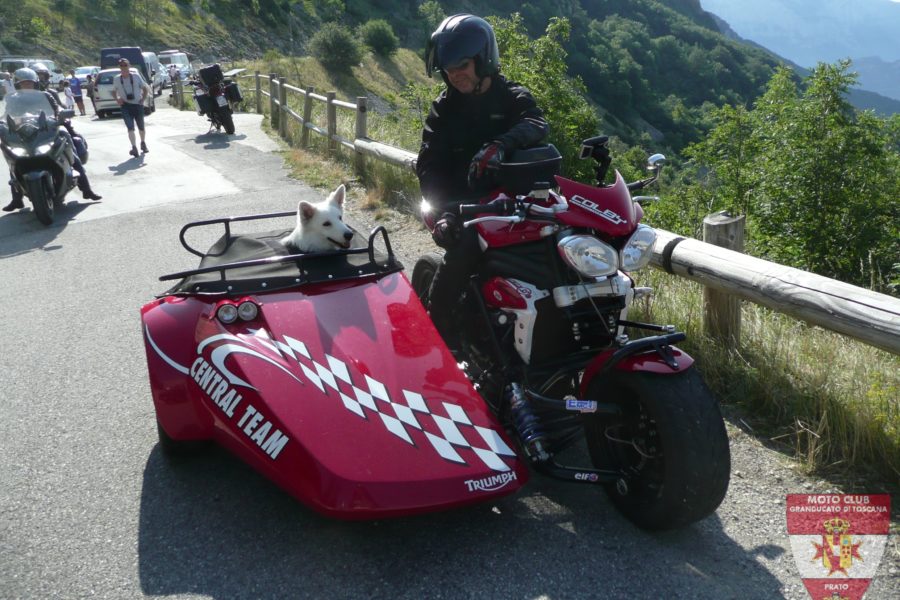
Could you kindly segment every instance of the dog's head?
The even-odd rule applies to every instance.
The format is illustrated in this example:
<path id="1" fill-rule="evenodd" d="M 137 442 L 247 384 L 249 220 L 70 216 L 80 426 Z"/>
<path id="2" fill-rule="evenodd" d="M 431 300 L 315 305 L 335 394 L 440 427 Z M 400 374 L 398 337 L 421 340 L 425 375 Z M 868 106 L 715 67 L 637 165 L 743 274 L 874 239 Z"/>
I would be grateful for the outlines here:
<path id="1" fill-rule="evenodd" d="M 343 221 L 343 205 L 346 192 L 343 183 L 323 201 L 315 204 L 301 199 L 298 205 L 297 228 L 287 237 L 285 242 L 305 252 L 324 251 L 349 248 L 354 233 Z"/>

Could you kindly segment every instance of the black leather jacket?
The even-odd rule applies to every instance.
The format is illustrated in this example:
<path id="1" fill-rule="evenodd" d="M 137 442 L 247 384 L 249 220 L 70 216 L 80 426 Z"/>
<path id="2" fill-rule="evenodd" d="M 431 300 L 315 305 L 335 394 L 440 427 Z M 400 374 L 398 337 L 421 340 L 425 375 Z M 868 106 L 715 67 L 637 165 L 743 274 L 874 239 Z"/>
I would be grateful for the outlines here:
<path id="1" fill-rule="evenodd" d="M 445 206 L 471 200 L 479 196 L 468 187 L 467 177 L 469 165 L 473 157 L 484 144 L 493 141 L 501 142 L 506 151 L 533 146 L 545 138 L 549 131 L 549 127 L 529 90 L 519 84 L 507 81 L 502 75 L 495 75 L 487 92 L 479 95 L 460 93 L 449 86 L 433 103 L 422 134 L 422 142 L 415 167 L 423 197 L 440 210 Z"/>

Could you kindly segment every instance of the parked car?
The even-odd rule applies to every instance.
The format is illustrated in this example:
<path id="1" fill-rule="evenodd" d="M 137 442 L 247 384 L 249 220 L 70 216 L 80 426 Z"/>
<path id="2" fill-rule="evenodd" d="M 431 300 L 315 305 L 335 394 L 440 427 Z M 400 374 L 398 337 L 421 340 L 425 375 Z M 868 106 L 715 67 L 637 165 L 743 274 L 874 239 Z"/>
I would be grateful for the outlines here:
<path id="1" fill-rule="evenodd" d="M 75 69 L 74 70 L 75 77 L 79 80 L 82 85 L 86 85 L 87 77 L 89 75 L 96 77 L 101 70 L 99 66 L 82 66 Z"/>
<path id="2" fill-rule="evenodd" d="M 120 113 L 121 110 L 113 95 L 113 81 L 115 76 L 121 72 L 119 68 L 101 70 L 97 76 L 94 88 L 94 101 L 98 118 L 102 119 L 114 113 Z M 148 115 L 155 111 L 155 98 L 153 94 L 148 94 L 144 103 L 144 114 Z M 131 67 L 130 71 L 134 74 L 139 74 L 137 69 Z"/>

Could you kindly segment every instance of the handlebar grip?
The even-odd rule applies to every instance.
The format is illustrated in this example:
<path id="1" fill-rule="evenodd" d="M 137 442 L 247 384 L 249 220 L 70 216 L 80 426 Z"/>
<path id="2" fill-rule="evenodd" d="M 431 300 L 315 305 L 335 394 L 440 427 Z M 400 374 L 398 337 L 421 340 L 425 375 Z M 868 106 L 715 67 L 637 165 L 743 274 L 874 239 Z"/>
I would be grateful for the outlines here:
<path id="1" fill-rule="evenodd" d="M 469 217 L 484 214 L 488 214 L 508 215 L 513 213 L 515 208 L 515 200 L 508 198 L 498 198 L 489 202 L 481 204 L 469 204 L 459 205 L 459 213 L 461 217 Z"/>

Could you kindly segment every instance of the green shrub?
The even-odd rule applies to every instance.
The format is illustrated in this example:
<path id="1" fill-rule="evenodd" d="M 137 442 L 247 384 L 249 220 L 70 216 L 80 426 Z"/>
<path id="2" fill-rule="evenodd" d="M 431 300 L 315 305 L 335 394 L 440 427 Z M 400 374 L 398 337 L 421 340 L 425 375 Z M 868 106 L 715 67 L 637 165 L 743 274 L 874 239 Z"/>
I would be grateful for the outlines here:
<path id="1" fill-rule="evenodd" d="M 361 37 L 366 45 L 371 48 L 374 53 L 383 57 L 388 57 L 395 53 L 399 46 L 399 41 L 390 24 L 386 21 L 382 19 L 375 19 L 367 22 L 361 26 L 360 31 Z"/>
<path id="2" fill-rule="evenodd" d="M 330 71 L 348 70 L 362 61 L 362 49 L 359 43 L 349 29 L 335 23 L 326 23 L 310 40 L 308 48 L 311 55 Z"/>

